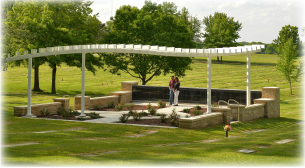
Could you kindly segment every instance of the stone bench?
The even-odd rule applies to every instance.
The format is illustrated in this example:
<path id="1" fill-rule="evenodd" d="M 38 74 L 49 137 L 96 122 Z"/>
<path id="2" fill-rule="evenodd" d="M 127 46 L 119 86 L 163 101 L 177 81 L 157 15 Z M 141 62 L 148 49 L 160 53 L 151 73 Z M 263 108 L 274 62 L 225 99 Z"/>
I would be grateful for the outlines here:
<path id="1" fill-rule="evenodd" d="M 114 104 L 118 104 L 119 103 L 118 99 L 119 101 L 119 97 L 115 95 L 111 96 L 100 97 L 90 98 L 90 109 L 92 109 L 96 106 L 100 107 L 101 108 L 106 107 L 108 106 L 108 102 L 113 101 Z"/>
<path id="2" fill-rule="evenodd" d="M 219 112 L 215 112 L 213 113 L 202 115 L 196 116 L 188 118 L 183 118 L 179 119 L 179 127 L 182 128 L 194 129 L 207 127 L 209 126 L 218 125 L 223 123 L 223 113 Z"/>
<path id="3" fill-rule="evenodd" d="M 41 115 L 41 113 L 40 111 L 44 109 L 44 110 L 48 110 L 50 113 L 51 114 L 57 114 L 57 109 L 63 106 L 61 102 L 52 102 L 54 103 L 49 103 L 41 104 L 31 105 L 31 114 L 37 116 Z M 17 106 L 13 107 L 14 109 L 14 116 L 25 116 L 27 113 L 27 105 L 25 106 Z"/>

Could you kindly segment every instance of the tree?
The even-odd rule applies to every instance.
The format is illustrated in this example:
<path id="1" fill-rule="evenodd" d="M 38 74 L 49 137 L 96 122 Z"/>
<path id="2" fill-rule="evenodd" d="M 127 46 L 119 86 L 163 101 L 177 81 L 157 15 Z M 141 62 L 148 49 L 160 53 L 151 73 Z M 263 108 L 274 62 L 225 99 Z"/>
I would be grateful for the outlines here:
<path id="1" fill-rule="evenodd" d="M 16 1 L 11 10 L 7 12 L 7 17 L 5 20 L 5 29 L 4 36 L 8 43 L 6 47 L 8 52 L 13 53 L 17 51 L 29 50 L 35 48 L 41 48 L 68 45 L 76 45 L 97 43 L 101 39 L 100 23 L 97 18 L 97 14 L 91 16 L 92 10 L 89 6 L 93 3 L 89 1 L 64 1 L 60 2 L 52 1 L 45 1 L 41 2 L 37 1 L 30 1 L 20 2 Z M 57 66 L 59 66 L 64 62 L 71 66 L 81 67 L 81 58 L 79 54 L 77 55 L 71 55 L 42 57 L 33 59 L 33 65 L 35 73 L 34 91 L 40 91 L 39 84 L 39 66 L 47 62 L 52 69 L 52 88 L 51 93 L 56 95 L 56 90 L 55 85 Z M 86 59 L 86 68 L 93 73 L 97 70 L 92 65 L 102 66 L 101 57 L 96 57 L 90 54 L 87 54 Z M 16 61 L 14 65 L 20 65 L 20 61 Z M 28 60 L 22 60 L 23 64 Z"/>
<path id="2" fill-rule="evenodd" d="M 203 22 L 204 26 L 205 25 L 204 29 L 205 33 L 203 35 L 204 39 L 203 43 L 204 47 L 209 48 L 217 48 L 228 47 L 237 46 L 238 44 L 236 41 L 236 39 L 240 38 L 238 30 L 239 32 L 242 28 L 242 24 L 237 21 L 234 21 L 234 17 L 228 17 L 227 14 L 223 13 L 215 12 L 213 16 L 209 15 L 208 17 L 204 17 Z M 217 57 L 218 62 L 219 61 L 219 57 Z"/>
<path id="3" fill-rule="evenodd" d="M 280 30 L 278 38 L 274 40 L 273 41 L 273 45 L 274 43 L 277 52 L 280 52 L 285 51 L 280 48 L 284 46 L 284 44 L 290 39 L 292 39 L 292 43 L 295 45 L 297 50 L 301 51 L 301 42 L 299 38 L 298 29 L 298 27 L 296 26 L 286 25 Z M 277 53 L 280 54 L 282 53 Z M 299 57 L 299 54 L 298 55 Z"/>
<path id="4" fill-rule="evenodd" d="M 298 45 L 294 44 L 293 39 L 289 38 L 285 43 L 282 43 L 282 46 L 277 48 L 278 55 L 280 59 L 279 60 L 276 67 L 283 75 L 290 85 L 290 93 L 292 96 L 292 83 L 299 80 L 303 72 L 302 71 L 303 64 L 301 63 L 300 62 L 300 67 L 298 67 L 294 64 L 298 54 L 297 46 Z"/>
<path id="5" fill-rule="evenodd" d="M 136 7 L 126 6 L 127 5 L 122 6 L 117 10 L 110 29 L 111 31 L 104 37 L 104 43 L 117 44 L 132 44 L 155 45 L 173 47 L 190 48 L 196 46 L 193 40 L 195 29 L 191 30 L 190 20 L 188 20 L 190 17 L 186 10 L 177 12 L 177 6 L 173 3 L 164 2 L 162 5 L 158 5 L 149 1 L 145 1 L 145 5 L 140 9 Z M 190 66 L 192 59 L 187 57 L 186 58 L 180 57 L 167 57 L 143 54 L 127 54 L 110 53 L 106 54 L 102 54 L 106 65 L 108 65 L 108 70 L 114 74 L 117 74 L 119 70 L 126 72 L 133 77 L 141 79 L 143 86 L 154 77 L 171 73 L 173 73 L 177 76 L 184 76 L 186 70 L 191 69 Z"/>

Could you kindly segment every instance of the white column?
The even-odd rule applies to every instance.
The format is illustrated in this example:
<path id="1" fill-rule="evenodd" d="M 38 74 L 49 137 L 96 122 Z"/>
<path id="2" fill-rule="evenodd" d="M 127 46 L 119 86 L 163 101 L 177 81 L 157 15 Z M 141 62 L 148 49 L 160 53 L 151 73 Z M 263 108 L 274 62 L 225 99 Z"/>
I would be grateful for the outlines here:
<path id="1" fill-rule="evenodd" d="M 208 62 L 207 66 L 208 70 L 207 75 L 207 113 L 211 113 L 211 55 L 209 54 L 207 58 Z"/>
<path id="2" fill-rule="evenodd" d="M 32 84 L 31 81 L 32 83 L 31 79 L 32 71 L 32 57 L 30 56 L 28 60 L 28 102 L 27 113 L 25 117 L 32 117 L 33 115 L 31 113 L 31 96 L 32 92 L 31 88 Z"/>
<path id="3" fill-rule="evenodd" d="M 251 75 L 250 71 L 251 69 L 251 65 L 250 52 L 247 52 L 247 101 L 246 99 L 247 103 L 247 106 L 251 105 Z"/>
<path id="4" fill-rule="evenodd" d="M 81 96 L 82 94 L 81 101 L 81 113 L 80 117 L 84 117 L 86 116 L 84 112 L 85 106 L 85 54 L 86 54 L 84 50 L 82 53 L 82 92 Z"/>

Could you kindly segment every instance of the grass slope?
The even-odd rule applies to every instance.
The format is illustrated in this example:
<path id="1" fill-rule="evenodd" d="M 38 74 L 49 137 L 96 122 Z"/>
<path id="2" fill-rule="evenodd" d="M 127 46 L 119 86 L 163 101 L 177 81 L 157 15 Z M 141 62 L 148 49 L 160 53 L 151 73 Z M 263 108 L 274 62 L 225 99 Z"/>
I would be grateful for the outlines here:
<path id="1" fill-rule="evenodd" d="M 277 57 L 273 55 L 259 55 L 251 54 L 251 89 L 258 90 L 266 86 L 275 86 L 281 88 L 281 118 L 273 119 L 260 119 L 250 122 L 239 123 L 233 124 L 229 135 L 238 138 L 225 138 L 225 133 L 222 125 L 196 130 L 156 128 L 105 124 L 99 124 L 79 122 L 32 119 L 13 117 L 13 106 L 27 105 L 27 69 L 23 67 L 8 68 L 8 71 L 2 72 L 2 100 L 2 143 L 6 145 L 33 142 L 39 142 L 40 144 L 24 146 L 8 147 L 3 148 L 3 163 L 10 165 L 44 165 L 48 166 L 61 165 L 84 165 L 88 166 L 103 165 L 125 166 L 138 165 L 144 166 L 163 165 L 180 165 L 205 166 L 209 165 L 218 166 L 230 165 L 249 166 L 256 165 L 286 166 L 299 165 L 303 163 L 302 143 L 303 139 L 302 124 L 298 124 L 302 119 L 302 83 L 293 83 L 293 95 L 289 95 L 289 85 L 275 69 Z M 51 70 L 46 64 L 40 67 L 40 84 L 45 93 L 41 94 L 33 94 L 32 104 L 52 102 L 52 98 L 61 97 L 67 94 L 71 96 L 70 104 L 73 105 L 73 96 L 81 93 L 81 69 L 64 65 L 57 70 L 57 95 L 47 94 L 51 89 Z M 224 64 L 212 63 L 212 88 L 246 89 L 246 56 L 234 56 L 230 57 L 223 57 Z M 111 92 L 120 90 L 120 81 L 136 81 L 123 72 L 121 78 L 99 69 L 95 76 L 86 71 L 86 95 L 96 96 L 107 95 Z M 181 86 L 186 87 L 206 87 L 206 58 L 194 58 L 193 71 L 187 71 L 185 77 L 181 79 Z M 147 85 L 156 85 L 167 86 L 170 75 L 153 78 Z M 242 149 L 251 149 L 257 152 L 248 154 L 236 152 Z M 284 139 L 292 139 L 295 141 L 285 144 L 274 143 Z M 133 138 L 127 136 L 145 133 L 145 136 Z M 208 143 L 202 143 L 203 140 L 211 140 L 218 139 L 219 141 Z M 245 132 L 254 131 L 261 129 L 266 130 L 249 134 Z M 57 131 L 46 133 L 34 133 L 40 131 Z M 151 134 L 147 132 L 153 130 L 158 132 Z M 88 154 L 97 155 L 92 157 L 86 156 Z M 269 148 L 258 148 L 263 145 Z M 101 82 L 109 84 L 101 86 Z M 110 151 L 120 151 L 114 154 Z"/>

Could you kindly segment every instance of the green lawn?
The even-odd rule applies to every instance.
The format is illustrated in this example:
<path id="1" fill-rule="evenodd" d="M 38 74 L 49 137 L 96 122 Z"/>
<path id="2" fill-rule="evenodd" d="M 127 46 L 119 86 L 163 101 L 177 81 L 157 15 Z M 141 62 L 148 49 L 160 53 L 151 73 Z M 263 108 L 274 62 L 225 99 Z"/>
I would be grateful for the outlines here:
<path id="1" fill-rule="evenodd" d="M 2 73 L 2 143 L 6 145 L 33 142 L 39 142 L 40 144 L 4 148 L 2 158 L 4 164 L 39 165 L 56 166 L 56 165 L 103 166 L 107 165 L 124 166 L 139 165 L 143 166 L 160 165 L 226 166 L 224 165 L 253 166 L 267 165 L 272 166 L 297 166 L 303 164 L 303 125 L 298 123 L 303 120 L 302 109 L 302 83 L 293 83 L 293 96 L 289 93 L 289 85 L 275 68 L 277 57 L 272 55 L 251 54 L 251 90 L 261 90 L 261 87 L 274 86 L 281 88 L 281 118 L 275 119 L 260 119 L 250 122 L 239 123 L 233 124 L 229 135 L 238 138 L 225 138 L 225 133 L 222 125 L 197 130 L 157 128 L 104 124 L 33 119 L 13 117 L 13 106 L 27 105 L 27 68 L 23 67 L 8 68 L 8 70 Z M 73 96 L 81 93 L 81 69 L 64 65 L 57 69 L 57 95 L 48 94 L 51 90 L 51 70 L 46 64 L 40 68 L 40 86 L 45 92 L 41 94 L 33 94 L 32 100 L 33 104 L 52 102 L 52 98 L 61 97 L 67 94 L 71 96 L 70 106 L 74 104 Z M 246 56 L 223 57 L 224 64 L 212 63 L 212 88 L 246 89 Z M 100 69 L 95 76 L 90 72 L 86 72 L 86 95 L 96 96 L 107 95 L 111 92 L 120 90 L 121 81 L 137 81 L 123 72 L 121 76 L 113 75 Z M 180 79 L 182 87 L 206 87 L 206 58 L 194 58 L 193 71 L 187 71 L 185 77 Z M 146 85 L 156 85 L 167 86 L 169 79 L 168 75 L 154 78 Z M 284 139 L 292 139 L 295 141 L 285 144 L 278 144 L 274 142 Z M 251 149 L 257 152 L 248 154 L 237 152 L 241 149 Z M 146 133 L 145 137 L 133 138 L 126 136 Z M 202 140 L 218 139 L 219 141 L 208 143 L 201 143 Z M 248 134 L 244 132 L 252 131 L 264 128 L 264 131 Z M 57 131 L 46 133 L 32 133 L 40 131 Z M 153 134 L 146 134 L 151 130 L 159 131 Z M 116 153 L 105 154 L 110 151 L 120 151 Z M 98 156 L 89 157 L 85 154 L 93 154 Z M 89 138 L 98 138 L 95 140 L 86 140 Z M 269 148 L 258 148 L 263 145 Z M 164 147 L 155 147 L 160 145 Z"/>

